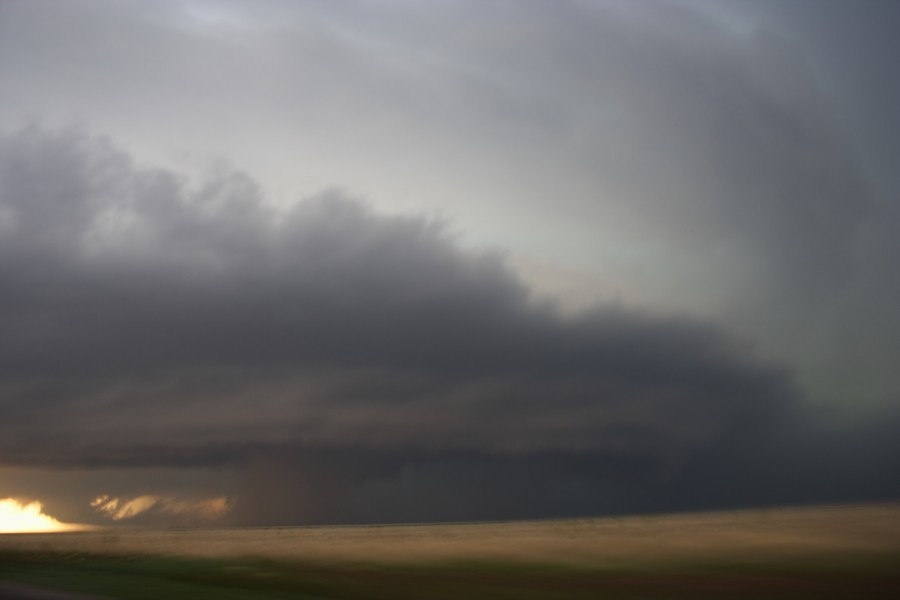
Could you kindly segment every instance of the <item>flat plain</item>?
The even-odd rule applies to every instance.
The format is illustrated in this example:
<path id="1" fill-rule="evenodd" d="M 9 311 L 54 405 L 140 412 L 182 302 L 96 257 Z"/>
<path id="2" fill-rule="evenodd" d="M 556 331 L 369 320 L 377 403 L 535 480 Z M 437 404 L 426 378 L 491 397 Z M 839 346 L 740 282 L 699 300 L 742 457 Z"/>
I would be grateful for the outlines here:
<path id="1" fill-rule="evenodd" d="M 900 504 L 881 505 L 805 507 L 680 514 L 516 522 L 408 525 L 167 530 L 116 528 L 53 534 L 0 535 L 0 581 L 79 591 L 114 598 L 535 598 L 900 598 Z"/>

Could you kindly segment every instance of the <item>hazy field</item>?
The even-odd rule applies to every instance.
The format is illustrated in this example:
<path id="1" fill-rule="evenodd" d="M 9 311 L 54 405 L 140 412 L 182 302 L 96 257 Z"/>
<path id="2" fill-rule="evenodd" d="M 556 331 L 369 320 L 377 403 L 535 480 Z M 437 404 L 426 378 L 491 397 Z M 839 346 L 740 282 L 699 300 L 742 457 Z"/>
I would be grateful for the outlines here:
<path id="1" fill-rule="evenodd" d="M 890 597 L 900 591 L 900 505 L 755 510 L 679 515 L 478 524 L 192 530 L 111 529 L 77 533 L 0 535 L 0 579 L 95 592 L 126 598 L 174 597 L 271 598 L 581 598 L 846 597 Z"/>

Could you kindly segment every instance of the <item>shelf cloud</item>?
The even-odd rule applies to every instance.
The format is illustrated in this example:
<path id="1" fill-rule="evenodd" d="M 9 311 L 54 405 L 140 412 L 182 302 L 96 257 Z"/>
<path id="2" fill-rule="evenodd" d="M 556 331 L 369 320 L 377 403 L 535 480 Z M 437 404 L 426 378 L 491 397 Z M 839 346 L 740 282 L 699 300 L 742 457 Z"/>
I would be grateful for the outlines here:
<path id="1" fill-rule="evenodd" d="M 0 450 L 5 464 L 48 467 L 99 467 L 237 464 L 271 452 L 380 452 L 391 456 L 472 453 L 503 457 L 549 453 L 607 455 L 611 464 L 642 464 L 646 477 L 662 477 L 678 468 L 695 449 L 722 435 L 738 421 L 788 403 L 794 397 L 787 368 L 765 363 L 714 323 L 602 305 L 575 316 L 562 316 L 552 305 L 537 300 L 497 253 L 462 249 L 442 223 L 420 216 L 385 216 L 337 191 L 324 192 L 281 212 L 268 207 L 251 178 L 224 168 L 197 182 L 176 172 L 139 166 L 109 140 L 73 130 L 48 131 L 32 126 L 0 140 L 2 322 L 0 332 L 0 382 L 4 412 Z"/>
<path id="2" fill-rule="evenodd" d="M 898 5 L 890 2 L 556 1 L 339 2 L 86 0 L 76 3 L 0 2 L 0 455 L 0 497 L 37 499 L 62 522 L 107 522 L 127 505 L 142 523 L 166 523 L 179 507 L 223 498 L 215 522 L 244 524 L 538 517 L 794 502 L 899 498 L 900 329 L 898 123 L 900 100 Z"/>

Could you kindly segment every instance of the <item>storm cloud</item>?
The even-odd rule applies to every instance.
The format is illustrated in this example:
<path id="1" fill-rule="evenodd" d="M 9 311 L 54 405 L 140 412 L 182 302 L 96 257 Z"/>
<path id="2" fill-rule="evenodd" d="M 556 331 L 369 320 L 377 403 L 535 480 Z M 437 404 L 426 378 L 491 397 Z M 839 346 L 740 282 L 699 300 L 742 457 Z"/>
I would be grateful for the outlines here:
<path id="1" fill-rule="evenodd" d="M 52 516 L 102 521 L 130 505 L 147 521 L 201 514 L 189 507 L 222 506 L 230 521 L 243 524 L 534 517 L 774 503 L 897 498 L 900 325 L 898 128 L 900 15 L 896 2 L 669 0 L 381 2 L 307 2 L 223 0 L 0 2 L 0 465 L 0 496 L 40 499 Z"/>
<path id="2" fill-rule="evenodd" d="M 716 325 L 686 318 L 648 314 L 619 306 L 601 306 L 577 316 L 563 317 L 553 304 L 536 300 L 497 253 L 462 249 L 443 223 L 423 217 L 382 215 L 334 190 L 282 210 L 271 209 L 249 177 L 223 166 L 198 181 L 175 172 L 138 165 L 109 140 L 73 130 L 51 132 L 32 126 L 0 140 L 0 273 L 2 305 L 0 369 L 4 415 L 0 447 L 4 464 L 50 467 L 208 465 L 238 462 L 278 448 L 336 452 L 369 448 L 385 453 L 479 453 L 506 457 L 551 452 L 609 455 L 611 464 L 634 462 L 650 477 L 661 477 L 679 467 L 694 449 L 721 435 L 741 419 L 789 401 L 792 395 L 787 369 L 764 363 Z"/>

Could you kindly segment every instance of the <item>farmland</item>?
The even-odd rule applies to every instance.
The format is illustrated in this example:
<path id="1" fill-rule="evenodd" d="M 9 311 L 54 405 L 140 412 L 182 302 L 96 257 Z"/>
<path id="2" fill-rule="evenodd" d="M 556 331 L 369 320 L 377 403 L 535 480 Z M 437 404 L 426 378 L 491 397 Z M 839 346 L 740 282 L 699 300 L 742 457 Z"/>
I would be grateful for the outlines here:
<path id="1" fill-rule="evenodd" d="M 458 524 L 164 530 L 113 528 L 73 533 L 0 535 L 0 580 L 130 599 L 163 597 L 180 598 L 621 598 L 892 597 L 900 588 L 900 505 L 878 505 L 771 509 L 587 519 Z"/>

